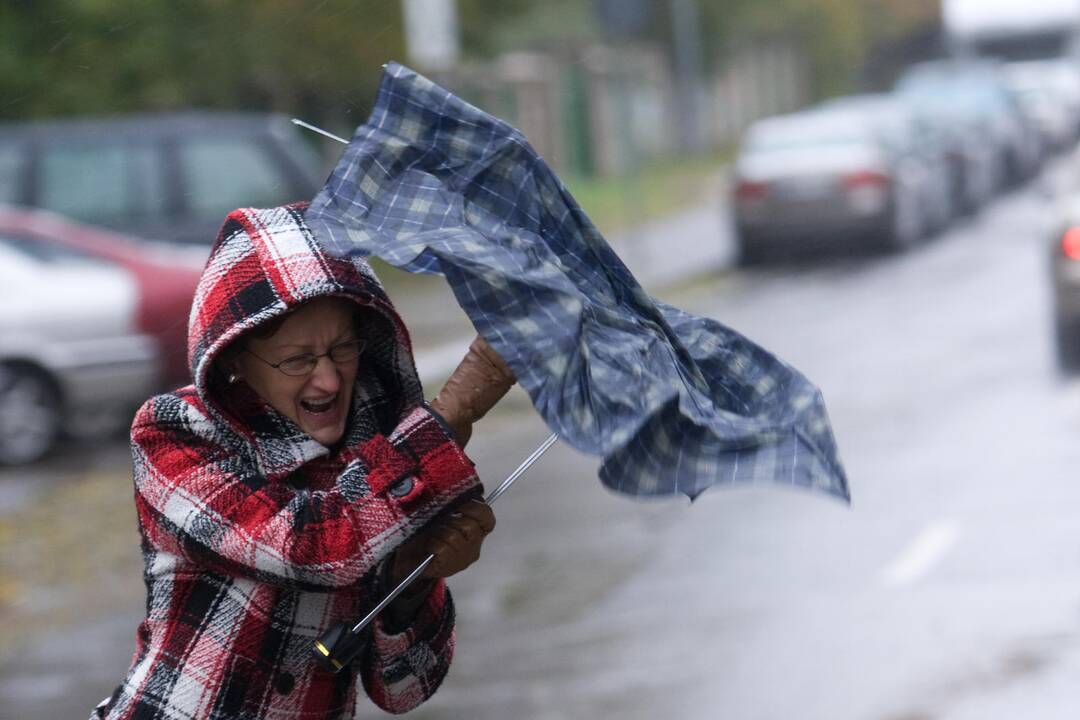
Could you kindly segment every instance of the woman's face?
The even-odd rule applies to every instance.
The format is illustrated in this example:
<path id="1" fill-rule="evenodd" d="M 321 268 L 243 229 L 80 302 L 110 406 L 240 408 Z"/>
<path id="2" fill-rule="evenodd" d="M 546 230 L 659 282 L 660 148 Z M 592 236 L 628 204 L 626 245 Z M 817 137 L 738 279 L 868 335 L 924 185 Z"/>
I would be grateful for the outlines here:
<path id="1" fill-rule="evenodd" d="M 241 341 L 244 348 L 236 355 L 233 365 L 234 371 L 271 406 L 294 421 L 308 434 L 323 445 L 332 445 L 343 437 L 348 417 L 353 388 L 358 368 L 358 358 L 338 365 L 325 355 L 330 348 L 357 338 L 354 304 L 342 298 L 318 298 L 290 313 L 277 331 L 265 338 L 250 336 Z M 271 366 L 293 357 L 307 354 L 321 355 L 311 373 L 301 376 L 290 376 Z"/>

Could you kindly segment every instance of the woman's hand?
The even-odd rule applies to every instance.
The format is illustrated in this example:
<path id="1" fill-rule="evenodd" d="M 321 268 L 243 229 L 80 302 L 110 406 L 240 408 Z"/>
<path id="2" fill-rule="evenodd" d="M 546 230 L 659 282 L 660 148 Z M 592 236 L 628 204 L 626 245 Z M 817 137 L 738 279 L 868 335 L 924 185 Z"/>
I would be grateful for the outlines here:
<path id="1" fill-rule="evenodd" d="M 442 519 L 407 541 L 397 550 L 388 567 L 390 588 L 394 588 L 430 555 L 436 556 L 419 577 L 388 606 L 383 626 L 391 633 L 401 633 L 408 627 L 430 593 L 436 578 L 446 578 L 463 570 L 478 560 L 482 543 L 495 526 L 495 517 L 489 505 L 483 501 L 474 499 L 460 504 Z"/>
<path id="2" fill-rule="evenodd" d="M 453 431 L 460 445 L 464 446 L 471 436 L 472 425 L 486 414 L 508 391 L 516 381 L 512 370 L 501 357 L 479 334 L 471 344 L 466 355 L 431 403 L 431 407 L 443 418 Z"/>
<path id="3" fill-rule="evenodd" d="M 435 559 L 422 573 L 421 578 L 432 579 L 449 577 L 467 568 L 478 560 L 483 541 L 495 526 L 495 517 L 490 506 L 482 500 L 473 499 L 456 506 L 452 511 L 398 548 L 393 559 L 390 574 L 395 587 L 429 555 L 434 555 Z"/>

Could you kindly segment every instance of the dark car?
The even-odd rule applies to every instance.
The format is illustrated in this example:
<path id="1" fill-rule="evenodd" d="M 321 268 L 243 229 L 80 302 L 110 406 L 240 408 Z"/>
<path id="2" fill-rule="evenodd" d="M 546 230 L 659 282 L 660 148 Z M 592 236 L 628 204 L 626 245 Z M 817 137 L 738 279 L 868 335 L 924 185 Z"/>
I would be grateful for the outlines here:
<path id="1" fill-rule="evenodd" d="M 237 207 L 267 207 L 312 198 L 324 180 L 323 166 L 316 152 L 285 117 L 276 115 L 204 112 L 0 124 L 0 203 L 47 209 L 77 220 L 150 239 L 210 245 L 226 213 Z"/>
<path id="2" fill-rule="evenodd" d="M 1067 372 L 1080 371 L 1080 225 L 1067 224 L 1054 234 L 1052 245 L 1052 278 L 1054 302 L 1054 324 L 1056 349 L 1060 367 Z"/>
<path id="3" fill-rule="evenodd" d="M 1054 200 L 1055 210 L 1049 247 L 1054 339 L 1057 358 L 1060 368 L 1067 373 L 1080 372 L 1080 150 L 1072 154 L 1067 163 L 1051 175 L 1049 190 Z"/>

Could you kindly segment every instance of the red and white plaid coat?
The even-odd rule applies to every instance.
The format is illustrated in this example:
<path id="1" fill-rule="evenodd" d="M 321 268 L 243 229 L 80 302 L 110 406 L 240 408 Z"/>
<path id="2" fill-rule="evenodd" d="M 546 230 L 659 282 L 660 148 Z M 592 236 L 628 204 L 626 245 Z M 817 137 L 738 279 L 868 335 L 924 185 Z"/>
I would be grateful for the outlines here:
<path id="1" fill-rule="evenodd" d="M 336 675 L 318 668 L 310 656 L 314 641 L 332 624 L 358 620 L 381 597 L 380 566 L 400 543 L 465 494 L 479 490 L 474 468 L 440 420 L 425 407 L 406 330 L 367 263 L 323 255 L 303 221 L 304 205 L 266 210 L 238 210 L 229 216 L 215 244 L 195 297 L 189 327 L 189 359 L 195 384 L 149 400 L 136 415 L 132 430 L 136 503 L 142 536 L 148 597 L 146 618 L 138 627 L 136 651 L 125 680 L 93 717 L 177 720 L 321 720 L 353 717 L 356 674 L 375 704 L 395 714 L 408 711 L 432 695 L 447 672 L 454 646 L 454 611 L 445 583 L 438 581 L 410 628 L 396 634 L 377 619 L 366 651 L 352 667 Z M 361 305 L 361 330 L 366 338 L 345 438 L 338 449 L 323 447 L 240 383 L 228 385 L 213 360 L 244 332 L 313 298 L 327 295 L 349 297 Z"/>

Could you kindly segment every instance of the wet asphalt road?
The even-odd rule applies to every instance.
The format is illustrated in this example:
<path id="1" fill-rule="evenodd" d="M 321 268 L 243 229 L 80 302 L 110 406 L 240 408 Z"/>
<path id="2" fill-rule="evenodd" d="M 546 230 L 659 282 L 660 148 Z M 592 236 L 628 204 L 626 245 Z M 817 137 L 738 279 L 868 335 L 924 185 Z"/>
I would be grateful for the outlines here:
<path id="1" fill-rule="evenodd" d="M 1048 201 L 1032 189 L 1007 197 L 972 222 L 906 256 L 742 273 L 690 288 L 668 299 L 740 329 L 800 368 L 823 389 L 854 491 L 852 508 L 804 493 L 764 488 L 710 491 L 692 506 L 646 506 L 594 492 L 584 477 L 569 479 L 570 457 L 555 460 L 499 512 L 505 541 L 462 586 L 467 601 L 486 608 L 494 587 L 518 573 L 533 608 L 519 616 L 466 609 L 455 673 L 423 717 L 658 718 L 969 720 L 1078 717 L 1080 702 L 1074 681 L 1080 671 L 1080 499 L 1080 385 L 1057 374 L 1050 337 L 1047 247 L 1053 222 Z M 545 497 L 558 497 L 559 506 L 546 514 L 536 509 Z"/>
<path id="2" fill-rule="evenodd" d="M 1052 223 L 1048 200 L 1031 188 L 1004 198 L 977 218 L 907 255 L 728 273 L 665 294 L 662 299 L 722 320 L 793 363 L 822 388 L 852 485 L 853 505 L 780 488 L 715 489 L 696 501 L 637 502 L 606 493 L 595 479 L 595 462 L 561 446 L 551 451 L 497 506 L 499 524 L 478 566 L 450 583 L 459 602 L 458 654 L 447 682 L 416 718 L 692 718 L 864 720 L 1072 719 L 1080 713 L 1080 526 L 1080 482 L 1080 385 L 1056 373 L 1050 337 L 1047 241 Z M 80 716 L 119 679 L 129 657 L 142 597 L 128 597 L 37 632 L 16 658 L 8 653 L 0 667 L 0 717 L 24 720 Z M 493 484 L 547 435 L 519 395 L 484 422 L 470 448 L 484 477 Z M 87 447 L 87 463 L 121 478 L 127 467 L 121 447 Z M 41 496 L 32 490 L 12 501 L 8 474 L 5 505 L 21 513 Z M 358 716 L 380 716 L 366 701 Z"/>

